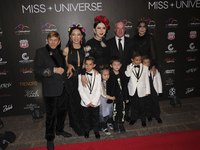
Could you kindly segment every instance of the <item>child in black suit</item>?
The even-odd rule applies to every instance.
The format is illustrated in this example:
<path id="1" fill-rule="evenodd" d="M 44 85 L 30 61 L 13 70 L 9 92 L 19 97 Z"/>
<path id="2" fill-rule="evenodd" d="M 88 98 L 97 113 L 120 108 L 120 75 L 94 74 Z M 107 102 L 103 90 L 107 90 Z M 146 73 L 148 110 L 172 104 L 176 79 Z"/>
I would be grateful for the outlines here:
<path id="1" fill-rule="evenodd" d="M 113 56 L 110 61 L 110 67 L 112 68 L 110 73 L 110 77 L 108 81 L 108 88 L 107 90 L 109 95 L 114 96 L 115 96 L 116 99 L 113 102 L 113 131 L 118 133 L 119 129 L 121 133 L 125 133 L 126 132 L 124 126 L 123 126 L 125 114 L 125 103 L 128 103 L 128 91 L 126 82 L 126 78 L 124 73 L 120 71 L 121 65 L 122 67 L 121 60 L 118 56 Z M 108 103 L 113 101 L 109 100 L 108 99 Z"/>

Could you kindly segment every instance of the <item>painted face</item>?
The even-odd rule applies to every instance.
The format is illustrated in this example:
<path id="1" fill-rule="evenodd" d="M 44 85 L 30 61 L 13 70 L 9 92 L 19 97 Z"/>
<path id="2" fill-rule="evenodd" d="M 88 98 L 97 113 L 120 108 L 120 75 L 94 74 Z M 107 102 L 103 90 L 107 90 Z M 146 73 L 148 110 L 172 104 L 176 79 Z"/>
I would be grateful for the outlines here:
<path id="1" fill-rule="evenodd" d="M 133 59 L 131 59 L 133 64 L 135 65 L 139 65 L 141 62 L 141 58 L 143 57 L 139 56 L 137 57 L 136 57 Z"/>
<path id="2" fill-rule="evenodd" d="M 48 38 L 47 42 L 51 49 L 56 49 L 59 44 L 60 44 L 60 40 L 56 37 L 50 37 L 52 38 Z"/>
<path id="3" fill-rule="evenodd" d="M 94 64 L 92 60 L 87 60 L 84 64 L 85 68 L 87 72 L 91 72 L 92 70 L 96 65 L 97 64 Z"/>
<path id="4" fill-rule="evenodd" d="M 71 34 L 70 37 L 73 42 L 73 44 L 79 44 L 82 39 L 83 35 L 82 35 L 80 30 L 78 29 L 74 29 Z"/>
<path id="5" fill-rule="evenodd" d="M 119 71 L 122 65 L 120 62 L 116 61 L 115 61 L 110 65 L 111 67 L 112 69 L 113 67 L 113 71 Z"/>
<path id="6" fill-rule="evenodd" d="M 97 37 L 101 38 L 105 35 L 106 31 L 106 27 L 104 23 L 99 23 L 94 30 L 94 32 L 95 32 Z"/>
<path id="7" fill-rule="evenodd" d="M 109 70 L 106 70 L 106 69 L 102 71 L 102 79 L 106 81 L 109 79 L 110 73 L 109 75 Z"/>
<path id="8" fill-rule="evenodd" d="M 147 27 L 145 23 L 141 22 L 143 23 L 140 23 L 138 27 L 138 31 L 140 36 L 143 36 L 146 32 Z"/>
<path id="9" fill-rule="evenodd" d="M 145 59 L 144 61 L 143 59 L 143 65 L 147 66 L 148 68 L 150 65 L 150 60 L 149 59 Z"/>
<path id="10" fill-rule="evenodd" d="M 114 30 L 117 37 L 120 38 L 124 36 L 125 32 L 126 31 L 125 26 L 122 22 L 118 22 L 116 25 Z"/>

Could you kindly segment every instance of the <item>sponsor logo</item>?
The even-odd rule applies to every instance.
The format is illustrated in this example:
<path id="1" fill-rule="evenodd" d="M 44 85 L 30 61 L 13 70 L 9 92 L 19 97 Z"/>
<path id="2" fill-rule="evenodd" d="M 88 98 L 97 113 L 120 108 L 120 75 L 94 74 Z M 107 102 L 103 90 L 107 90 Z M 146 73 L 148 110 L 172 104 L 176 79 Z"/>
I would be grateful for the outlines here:
<path id="1" fill-rule="evenodd" d="M 3 34 L 3 31 L 0 27 L 0 36 L 4 35 Z"/>
<path id="2" fill-rule="evenodd" d="M 9 94 L 4 94 L 0 95 L 0 97 L 8 97 L 12 95 Z"/>
<path id="3" fill-rule="evenodd" d="M 19 41 L 20 43 L 20 47 L 23 48 L 28 48 L 29 47 L 28 40 L 21 40 Z"/>
<path id="4" fill-rule="evenodd" d="M 168 38 L 170 40 L 174 40 L 175 38 L 175 32 L 169 32 L 168 35 L 167 39 Z"/>
<path id="5" fill-rule="evenodd" d="M 8 87 L 12 86 L 12 82 L 8 83 L 4 83 L 0 84 L 0 89 L 6 88 L 10 88 Z"/>
<path id="6" fill-rule="evenodd" d="M 146 21 L 148 24 L 148 28 L 151 29 L 155 29 L 156 25 L 155 21 L 151 20 L 152 19 L 147 19 Z"/>
<path id="7" fill-rule="evenodd" d="M 46 23 L 42 26 L 42 33 L 48 33 L 52 31 L 57 31 L 57 29 L 55 25 L 48 22 Z"/>
<path id="8" fill-rule="evenodd" d="M 168 28 L 176 28 L 178 25 L 178 21 L 175 19 L 171 18 L 167 20 L 165 24 L 165 27 Z"/>
<path id="9" fill-rule="evenodd" d="M 23 60 L 18 61 L 23 64 L 25 64 L 33 62 L 33 60 L 29 60 L 29 55 L 28 57 L 27 53 L 23 53 L 22 56 L 22 58 Z"/>
<path id="10" fill-rule="evenodd" d="M 198 70 L 198 66 L 197 68 L 193 68 L 186 70 L 186 73 L 194 73 Z"/>
<path id="11" fill-rule="evenodd" d="M 3 58 L 0 58 L 0 65 L 4 65 L 7 64 L 7 61 L 3 61 Z"/>
<path id="12" fill-rule="evenodd" d="M 192 18 L 188 20 L 188 27 L 199 27 L 200 25 L 200 20 L 198 18 L 194 17 L 192 17 Z"/>
<path id="13" fill-rule="evenodd" d="M 35 109 L 37 109 L 41 107 L 36 104 L 34 104 L 30 103 L 32 104 L 27 104 L 24 108 L 24 109 L 28 109 L 32 111 Z"/>
<path id="14" fill-rule="evenodd" d="M 15 34 L 18 35 L 30 34 L 30 30 L 28 26 L 24 26 L 23 24 L 19 24 L 19 25 L 15 27 Z"/>
<path id="15" fill-rule="evenodd" d="M 187 88 L 185 94 L 188 94 L 194 91 L 194 87 L 190 87 L 192 88 Z"/>
<path id="16" fill-rule="evenodd" d="M 126 30 L 131 30 L 132 28 L 132 22 L 131 22 L 126 19 L 125 18 L 122 22 L 124 23 Z"/>
<path id="17" fill-rule="evenodd" d="M 164 62 L 169 63 L 175 63 L 176 59 L 174 58 L 166 58 L 164 61 Z"/>
<path id="18" fill-rule="evenodd" d="M 170 69 L 172 70 L 165 70 L 164 74 L 175 74 L 175 69 Z"/>
<path id="19" fill-rule="evenodd" d="M 197 31 L 191 31 L 189 36 L 191 39 L 195 39 L 197 36 Z"/>
<path id="20" fill-rule="evenodd" d="M 30 86 L 37 85 L 37 81 L 32 81 L 28 82 L 19 82 L 20 86 Z"/>
<path id="21" fill-rule="evenodd" d="M 197 0 L 193 1 L 189 0 L 183 0 L 170 2 L 166 1 L 161 1 L 161 0 L 159 1 L 148 1 L 148 9 L 157 9 L 159 10 L 166 9 L 164 10 L 169 9 L 177 9 L 192 8 L 200 8 L 199 1 Z"/>
<path id="22" fill-rule="evenodd" d="M 191 57 L 193 56 L 189 56 L 185 58 L 187 59 L 185 60 L 190 61 L 196 61 L 197 57 L 195 56 Z"/>
<path id="23" fill-rule="evenodd" d="M 4 105 L 3 108 L 3 112 L 6 112 L 12 109 L 13 109 L 13 105 L 11 104 L 9 105 Z"/>
<path id="24" fill-rule="evenodd" d="M 173 87 L 169 89 L 169 95 L 172 96 L 176 94 L 176 89 Z"/>
<path id="25" fill-rule="evenodd" d="M 8 72 L 9 74 L 9 71 L 6 71 L 5 68 L 2 72 L 0 69 L 0 75 L 7 75 Z"/>
<path id="26" fill-rule="evenodd" d="M 32 98 L 33 97 L 39 97 L 38 90 L 35 91 L 35 92 L 32 90 L 25 90 L 25 94 L 24 97 Z"/>
<path id="27" fill-rule="evenodd" d="M 20 69 L 20 72 L 23 72 L 24 74 L 29 73 L 33 73 L 34 69 L 32 69 L 32 66 L 31 68 L 27 69 L 29 68 L 24 68 Z"/>
<path id="28" fill-rule="evenodd" d="M 189 78 L 185 79 L 185 81 L 192 81 L 196 79 L 194 78 Z"/>
<path id="29" fill-rule="evenodd" d="M 89 3 L 68 3 L 64 4 L 62 3 L 58 4 L 58 3 L 46 6 L 45 4 L 38 4 L 26 5 L 22 5 L 22 13 L 36 13 L 34 14 L 42 13 L 46 13 L 47 11 L 51 12 L 55 12 L 59 13 L 67 11 L 68 12 L 87 12 L 85 11 L 95 12 L 102 11 L 102 2 L 91 2 Z"/>
<path id="30" fill-rule="evenodd" d="M 0 41 L 0 49 L 2 49 L 2 46 Z"/>
<path id="31" fill-rule="evenodd" d="M 185 50 L 188 52 L 195 52 L 199 50 L 194 48 L 196 47 L 195 46 L 194 43 L 190 43 L 189 45 L 189 49 Z"/>
<path id="32" fill-rule="evenodd" d="M 168 47 L 168 51 L 165 51 L 165 53 L 170 54 L 176 53 L 178 51 L 174 49 L 173 44 L 169 44 Z"/>
<path id="33" fill-rule="evenodd" d="M 174 80 L 170 78 L 168 78 L 165 82 L 166 84 L 164 85 L 173 85 L 174 84 Z"/>

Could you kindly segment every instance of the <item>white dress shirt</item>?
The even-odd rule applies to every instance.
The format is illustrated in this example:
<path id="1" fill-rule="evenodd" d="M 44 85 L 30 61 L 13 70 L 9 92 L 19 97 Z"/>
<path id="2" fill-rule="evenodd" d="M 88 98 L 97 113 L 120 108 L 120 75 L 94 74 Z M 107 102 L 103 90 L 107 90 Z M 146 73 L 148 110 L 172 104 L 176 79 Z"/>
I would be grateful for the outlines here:
<path id="1" fill-rule="evenodd" d="M 124 51 L 124 46 L 125 40 L 124 35 L 121 39 L 121 41 L 120 41 L 122 45 L 122 51 Z M 116 35 L 115 37 L 116 43 L 119 50 L 119 43 L 118 45 L 119 40 L 117 39 L 119 39 Z"/>

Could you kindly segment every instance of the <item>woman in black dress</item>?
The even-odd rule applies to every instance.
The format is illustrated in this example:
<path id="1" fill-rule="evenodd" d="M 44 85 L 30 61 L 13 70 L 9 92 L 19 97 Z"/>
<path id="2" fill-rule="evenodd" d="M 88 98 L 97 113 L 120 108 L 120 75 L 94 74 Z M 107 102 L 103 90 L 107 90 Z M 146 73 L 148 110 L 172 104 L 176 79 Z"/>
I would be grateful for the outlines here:
<path id="1" fill-rule="evenodd" d="M 69 101 L 69 115 L 70 125 L 79 136 L 83 135 L 82 124 L 82 115 L 80 102 L 81 100 L 78 90 L 78 76 L 81 72 L 85 55 L 84 45 L 85 41 L 84 39 L 85 35 L 85 29 L 79 24 L 74 24 L 68 29 L 69 35 L 69 40 L 67 46 L 63 51 L 63 55 L 65 55 L 66 64 L 68 68 L 68 72 L 67 73 L 68 77 L 67 84 L 69 91 L 68 89 Z M 73 73 L 70 74 L 71 70 Z"/>

